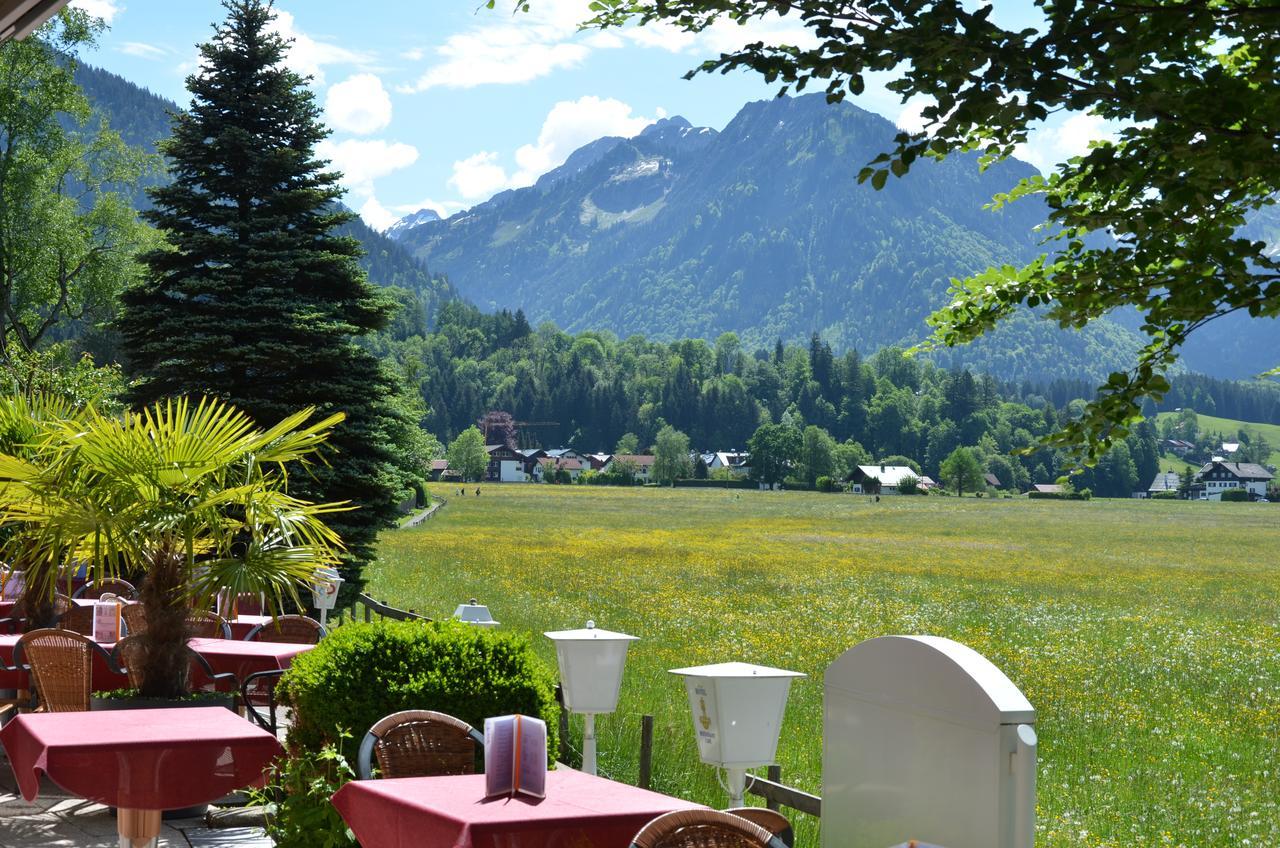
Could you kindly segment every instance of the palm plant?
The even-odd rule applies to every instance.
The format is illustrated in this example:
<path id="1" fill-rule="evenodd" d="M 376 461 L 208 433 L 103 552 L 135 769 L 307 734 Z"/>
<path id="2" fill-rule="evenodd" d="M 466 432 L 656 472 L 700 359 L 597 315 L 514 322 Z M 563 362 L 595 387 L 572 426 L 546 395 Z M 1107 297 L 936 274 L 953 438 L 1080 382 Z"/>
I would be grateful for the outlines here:
<path id="1" fill-rule="evenodd" d="M 69 566 L 84 564 L 91 578 L 144 574 L 141 597 L 146 618 L 142 697 L 179 697 L 187 693 L 186 619 L 189 608 L 210 606 L 220 591 L 264 593 L 275 610 L 309 583 L 317 567 L 336 564 L 343 542 L 324 524 L 324 515 L 349 508 L 341 504 L 314 504 L 287 495 L 288 467 L 305 467 L 343 416 L 339 414 L 308 425 L 313 409 L 302 410 L 268 429 L 259 429 L 244 413 L 218 400 L 164 400 L 142 411 L 109 418 L 92 409 L 41 422 L 21 451 L 0 454 L 0 525 L 6 557 L 26 573 L 28 591 L 52 598 L 60 574 Z"/>

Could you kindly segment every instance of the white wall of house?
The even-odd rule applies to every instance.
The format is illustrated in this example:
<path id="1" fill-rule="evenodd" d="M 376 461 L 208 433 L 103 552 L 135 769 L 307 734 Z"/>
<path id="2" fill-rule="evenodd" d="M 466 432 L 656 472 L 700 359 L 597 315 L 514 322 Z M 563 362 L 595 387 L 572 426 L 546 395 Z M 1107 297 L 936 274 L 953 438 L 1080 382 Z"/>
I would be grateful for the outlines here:
<path id="1" fill-rule="evenodd" d="M 525 466 L 524 462 L 519 460 L 501 460 L 499 464 L 499 480 L 502 482 L 527 482 L 528 478 L 524 470 Z"/>

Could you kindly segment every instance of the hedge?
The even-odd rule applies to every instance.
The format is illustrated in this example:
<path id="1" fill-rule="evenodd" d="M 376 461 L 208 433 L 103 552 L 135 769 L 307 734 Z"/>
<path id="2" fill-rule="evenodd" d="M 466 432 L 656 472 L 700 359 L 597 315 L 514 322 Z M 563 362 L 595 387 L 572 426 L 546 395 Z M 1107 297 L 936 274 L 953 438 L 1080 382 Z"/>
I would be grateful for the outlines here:
<path id="1" fill-rule="evenodd" d="M 695 479 L 681 479 L 675 481 L 674 487 L 701 488 L 742 489 L 757 489 L 760 485 L 756 482 L 748 479 L 730 480 Z"/>
<path id="2" fill-rule="evenodd" d="M 1029 498 L 1034 499 L 1073 500 L 1090 500 L 1092 496 L 1091 490 L 1087 488 L 1079 491 L 1049 492 L 1030 491 L 1027 494 Z"/>
<path id="3" fill-rule="evenodd" d="M 295 710 L 295 723 L 289 734 L 289 747 L 318 752 L 325 744 L 341 743 L 343 753 L 353 761 L 365 732 L 383 716 L 405 709 L 430 709 L 450 714 L 482 730 L 484 718 L 519 713 L 540 718 L 547 723 L 549 759 L 558 752 L 559 707 L 555 698 L 556 675 L 535 653 L 524 635 L 452 622 L 387 621 L 371 623 L 350 623 L 336 628 L 312 650 L 297 656 L 276 687 L 281 701 Z M 345 730 L 352 734 L 344 740 L 340 734 Z"/>
<path id="4" fill-rule="evenodd" d="M 1249 502 L 1253 500 L 1251 493 L 1242 488 L 1225 489 L 1221 494 L 1220 499 L 1225 502 Z"/>

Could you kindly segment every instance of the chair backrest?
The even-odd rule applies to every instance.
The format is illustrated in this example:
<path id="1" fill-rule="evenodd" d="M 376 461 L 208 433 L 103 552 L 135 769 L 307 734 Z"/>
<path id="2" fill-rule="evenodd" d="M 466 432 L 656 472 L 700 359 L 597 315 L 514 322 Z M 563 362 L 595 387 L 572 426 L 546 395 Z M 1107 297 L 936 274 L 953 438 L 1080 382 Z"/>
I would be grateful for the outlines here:
<path id="1" fill-rule="evenodd" d="M 58 628 L 71 631 L 90 637 L 94 635 L 93 630 L 95 610 L 93 606 L 82 606 L 74 604 L 59 618 Z"/>
<path id="2" fill-rule="evenodd" d="M 782 848 L 783 844 L 780 838 L 746 819 L 729 813 L 710 810 L 690 810 L 668 813 L 653 819 L 632 839 L 631 848 Z"/>
<path id="3" fill-rule="evenodd" d="M 43 709 L 51 712 L 86 711 L 89 707 L 94 654 L 103 650 L 86 636 L 67 630 L 41 629 L 25 633 L 19 640 L 17 652 L 29 666 L 34 688 L 38 691 Z"/>
<path id="4" fill-rule="evenodd" d="M 113 650 L 118 663 L 126 674 L 131 688 L 140 689 L 143 683 L 142 664 L 145 647 L 139 635 L 129 635 L 117 642 Z"/>
<path id="5" fill-rule="evenodd" d="M 376 756 L 380 777 L 389 778 L 474 774 L 476 770 L 476 760 L 483 752 L 483 736 L 468 724 L 456 718 L 439 712 L 423 710 L 407 710 L 388 715 L 376 723 L 365 735 L 358 755 L 358 768 L 361 779 L 369 779 L 372 775 L 372 760 Z"/>
<path id="6" fill-rule="evenodd" d="M 125 628 L 129 635 L 139 635 L 147 630 L 145 607 L 141 604 L 129 604 L 120 609 Z"/>
<path id="7" fill-rule="evenodd" d="M 790 848 L 794 843 L 794 832 L 790 821 L 780 812 L 764 807 L 741 807 L 728 809 L 725 812 L 744 818 L 780 838 L 784 844 Z"/>
<path id="8" fill-rule="evenodd" d="M 219 615 L 209 611 L 193 610 L 187 613 L 186 624 L 190 636 L 198 638 L 215 638 L 230 639 L 232 635 L 229 624 Z"/>
<path id="9" fill-rule="evenodd" d="M 219 592 L 217 606 L 218 613 L 226 618 L 233 618 L 239 615 L 262 615 L 266 606 L 264 593 L 255 592 L 242 592 L 232 596 L 224 589 Z"/>
<path id="10" fill-rule="evenodd" d="M 91 583 L 87 583 L 80 587 L 71 597 L 98 600 L 105 594 L 111 593 L 130 600 L 138 599 L 138 591 L 130 582 L 117 578 L 106 578 Z"/>
<path id="11" fill-rule="evenodd" d="M 298 615 L 286 615 L 254 627 L 245 637 L 245 641 L 304 644 L 318 644 L 328 631 L 317 621 L 306 616 Z"/>

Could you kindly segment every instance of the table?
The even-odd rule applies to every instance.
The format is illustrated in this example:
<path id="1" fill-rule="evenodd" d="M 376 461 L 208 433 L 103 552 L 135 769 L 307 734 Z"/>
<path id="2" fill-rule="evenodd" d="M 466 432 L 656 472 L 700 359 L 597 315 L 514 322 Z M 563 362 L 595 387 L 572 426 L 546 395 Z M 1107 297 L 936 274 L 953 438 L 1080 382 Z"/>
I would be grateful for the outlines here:
<path id="1" fill-rule="evenodd" d="M 364 848 L 418 848 L 431 845 L 440 848 L 627 848 L 635 834 L 654 817 L 671 811 L 701 809 L 700 805 L 561 767 L 547 774 L 546 798 L 540 800 L 523 797 L 484 799 L 484 775 L 369 780 L 348 783 L 333 796 L 333 803 Z"/>
<path id="2" fill-rule="evenodd" d="M 288 669 L 293 658 L 300 654 L 313 649 L 315 645 L 288 643 L 252 642 L 237 640 L 196 638 L 188 641 L 189 646 L 207 661 L 215 673 L 231 673 L 241 682 L 250 674 L 263 671 Z"/>
<path id="3" fill-rule="evenodd" d="M 22 795 L 29 802 L 37 798 L 40 771 L 65 790 L 88 800 L 117 807 L 121 846 L 153 846 L 159 834 L 161 811 L 203 804 L 246 786 L 262 786 L 266 767 L 284 750 L 276 738 L 222 707 L 66 713 L 21 714 L 0 730 L 0 741 L 8 755 Z"/>
<path id="4" fill-rule="evenodd" d="M 12 600 L 0 601 L 0 618 L 12 617 L 13 609 L 17 602 Z M 92 606 L 98 602 L 93 599 L 79 598 L 70 599 L 72 603 L 78 606 Z"/>
<path id="5" fill-rule="evenodd" d="M 232 639 L 243 640 L 254 627 L 271 623 L 273 619 L 268 615 L 247 615 L 243 614 L 228 620 L 232 633 Z"/>
<path id="6" fill-rule="evenodd" d="M 128 687 L 127 675 L 114 673 L 104 659 L 95 653 L 93 661 L 92 680 L 91 684 L 94 691 L 109 690 Z M 24 669 L 10 671 L 0 670 L 0 689 L 25 690 L 29 688 L 29 672 Z M 0 662 L 7 666 L 13 667 L 15 649 L 21 634 L 0 634 Z M 101 646 L 109 653 L 113 647 L 113 643 L 105 643 Z"/>

